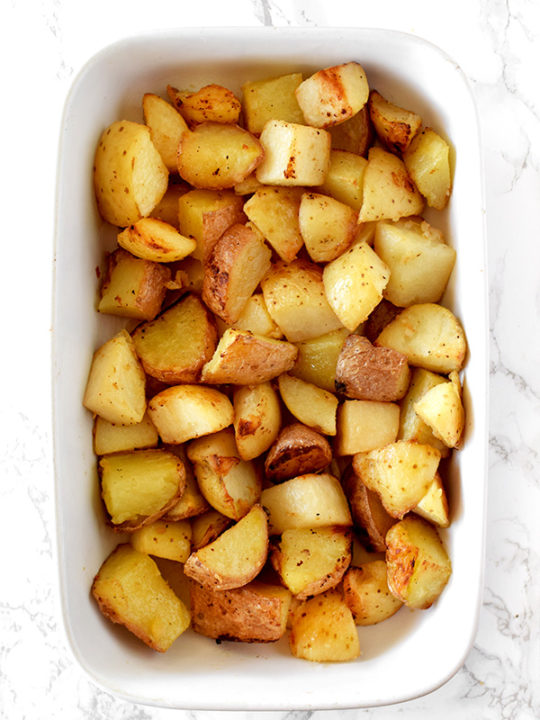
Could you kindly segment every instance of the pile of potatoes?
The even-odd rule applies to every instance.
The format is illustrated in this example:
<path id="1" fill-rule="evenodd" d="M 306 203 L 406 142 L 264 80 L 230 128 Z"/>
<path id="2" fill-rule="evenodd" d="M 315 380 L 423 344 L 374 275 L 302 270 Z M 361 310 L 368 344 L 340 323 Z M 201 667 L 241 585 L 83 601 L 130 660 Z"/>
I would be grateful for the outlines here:
<path id="1" fill-rule="evenodd" d="M 451 524 L 442 460 L 461 444 L 465 419 L 459 373 L 466 359 L 466 337 L 458 318 L 440 302 L 455 264 L 455 253 L 440 231 L 421 216 L 426 205 L 442 211 L 451 195 L 450 145 L 416 113 L 395 105 L 370 86 L 360 64 L 349 62 L 304 77 L 297 72 L 243 84 L 241 98 L 220 84 L 184 91 L 168 85 L 167 100 L 153 93 L 142 97 L 143 122 L 119 120 L 103 131 L 95 153 L 94 186 L 100 216 L 118 229 L 118 247 L 108 256 L 97 310 L 126 318 L 126 327 L 94 352 L 83 403 L 94 416 L 94 442 L 106 520 L 114 531 L 128 533 L 97 573 L 91 590 L 104 616 L 124 625 L 154 650 L 164 651 L 189 627 L 210 638 L 269 643 L 288 634 L 292 655 L 314 661 L 346 661 L 361 654 L 357 627 L 387 620 L 402 607 L 429 608 L 451 576 L 451 563 L 436 529 Z"/>

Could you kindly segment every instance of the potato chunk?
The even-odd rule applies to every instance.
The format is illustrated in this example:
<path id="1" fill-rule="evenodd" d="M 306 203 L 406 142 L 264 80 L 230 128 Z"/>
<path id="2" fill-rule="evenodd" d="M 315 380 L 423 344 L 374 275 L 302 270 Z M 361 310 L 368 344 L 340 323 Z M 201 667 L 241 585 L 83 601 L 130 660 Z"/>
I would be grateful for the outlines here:
<path id="1" fill-rule="evenodd" d="M 291 593 L 285 588 L 256 581 L 252 581 L 244 587 L 216 592 L 195 583 L 191 583 L 191 605 L 193 617 L 193 630 L 210 638 L 248 642 L 273 642 L 278 640 L 285 634 L 288 614 L 291 601 Z"/>
<path id="2" fill-rule="evenodd" d="M 288 342 L 257 335 L 244 331 L 229 329 L 223 334 L 213 356 L 204 367 L 202 373 L 202 382 L 212 383 L 255 384 L 266 382 L 292 367 L 296 358 L 297 350 L 295 346 Z"/>
<path id="3" fill-rule="evenodd" d="M 448 499 L 444 488 L 441 476 L 437 473 L 427 492 L 416 506 L 413 511 L 436 526 L 443 527 L 448 527 L 450 523 Z"/>
<path id="4" fill-rule="evenodd" d="M 461 399 L 460 393 L 453 382 L 449 381 L 438 384 L 426 392 L 414 405 L 414 410 L 418 415 L 432 430 L 435 436 L 443 441 L 445 445 L 451 448 L 459 446 L 463 432 L 465 420 L 465 414 Z"/>
<path id="5" fill-rule="evenodd" d="M 367 104 L 351 118 L 338 125 L 332 126 L 328 128 L 332 138 L 332 148 L 336 150 L 342 150 L 362 156 L 366 155 L 368 150 L 372 143 L 374 134 Z"/>
<path id="6" fill-rule="evenodd" d="M 269 517 L 269 530 L 271 534 L 279 534 L 290 528 L 312 528 L 335 525 L 350 526 L 352 521 L 348 504 L 342 488 L 338 479 L 327 473 L 319 474 L 305 474 L 269 488 L 264 489 L 261 496 L 261 504 L 267 512 Z"/>
<path id="7" fill-rule="evenodd" d="M 150 647 L 160 652 L 165 652 L 172 644 L 190 625 L 190 612 L 175 594 L 161 575 L 155 562 L 148 556 L 135 550 L 127 544 L 118 546 L 104 562 L 93 581 L 92 592 L 103 615 L 113 622 L 122 624 Z"/>
<path id="8" fill-rule="evenodd" d="M 450 560 L 435 528 L 421 518 L 411 515 L 397 523 L 390 529 L 386 537 L 387 547 L 386 557 L 388 570 L 388 584 L 391 591 L 410 608 L 426 609 L 432 605 L 446 585 L 452 572 Z"/>
<path id="9" fill-rule="evenodd" d="M 257 180 L 263 184 L 270 185 L 301 186 L 317 186 L 323 182 L 328 168 L 331 142 L 331 137 L 326 131 L 301 124 L 291 123 L 279 120 L 270 120 L 265 125 L 260 136 L 260 140 L 264 153 L 264 159 L 257 168 L 256 173 Z"/>
<path id="10" fill-rule="evenodd" d="M 259 232 L 248 225 L 235 224 L 228 229 L 215 244 L 205 263 L 202 296 L 205 303 L 214 313 L 228 323 L 236 322 L 247 302 L 269 269 L 272 252 Z"/>
<path id="11" fill-rule="evenodd" d="M 296 96 L 303 113 L 306 123 L 312 126 L 324 128 L 341 123 L 353 117 L 366 104 L 369 94 L 368 82 L 364 71 L 360 64 L 354 61 L 320 70 L 302 82 L 296 90 Z"/>
<path id="12" fill-rule="evenodd" d="M 272 187 L 263 186 L 256 191 L 244 206 L 244 211 L 248 217 L 260 231 L 282 260 L 286 262 L 292 262 L 303 245 L 303 239 L 300 231 L 299 220 L 299 212 L 302 194 L 302 188 Z"/>
<path id="13" fill-rule="evenodd" d="M 336 415 L 338 403 L 337 399 L 333 394 L 314 385 L 287 374 L 283 374 L 278 377 L 279 390 L 283 401 L 289 410 L 300 422 L 324 434 L 331 435 L 336 435 Z"/>
<path id="14" fill-rule="evenodd" d="M 370 94 L 369 101 L 369 110 L 372 123 L 379 138 L 389 150 L 400 153 L 406 151 L 422 124 L 422 118 L 417 114 L 396 105 L 388 101 L 374 89 Z"/>
<path id="15" fill-rule="evenodd" d="M 118 452 L 155 447 L 158 443 L 158 434 L 149 417 L 146 413 L 141 422 L 133 425 L 123 425 L 110 423 L 103 418 L 96 416 L 93 433 L 94 439 L 94 451 L 97 456 Z"/>
<path id="16" fill-rule="evenodd" d="M 146 554 L 168 559 L 184 564 L 191 552 L 191 537 L 192 533 L 190 523 L 186 520 L 175 522 L 170 522 L 158 520 L 136 530 L 130 537 L 131 545 L 137 550 Z"/>
<path id="17" fill-rule="evenodd" d="M 114 225 L 124 227 L 150 214 L 166 192 L 168 181 L 168 171 L 158 151 L 152 142 L 150 129 L 144 125 L 125 120 L 115 122 L 103 132 L 96 150 L 94 162 L 94 186 L 99 211 L 104 220 Z"/>
<path id="18" fill-rule="evenodd" d="M 283 76 L 245 83 L 242 87 L 244 114 L 248 130 L 257 135 L 261 133 L 267 121 L 272 120 L 281 120 L 286 122 L 302 124 L 305 119 L 296 99 L 295 90 L 302 81 L 302 73 L 291 73 Z"/>
<path id="19" fill-rule="evenodd" d="M 169 172 L 176 172 L 177 154 L 178 147 L 183 134 L 188 132 L 188 127 L 185 121 L 173 106 L 155 94 L 147 93 L 143 96 L 143 111 L 146 125 L 150 127 L 152 141 L 162 158 Z"/>
<path id="20" fill-rule="evenodd" d="M 292 615 L 289 643 L 293 656 L 316 662 L 341 662 L 353 660 L 360 655 L 360 648 L 358 635 L 352 614 L 339 593 L 335 590 L 331 590 L 306 601 L 296 607 Z"/>
<path id="21" fill-rule="evenodd" d="M 404 161 L 410 175 L 420 192 L 426 199 L 429 206 L 440 210 L 446 207 L 451 191 L 452 182 L 449 157 L 450 153 L 450 147 L 444 139 L 430 128 L 424 128 L 415 138 L 404 155 Z"/>
<path id="22" fill-rule="evenodd" d="M 415 507 L 430 487 L 438 467 L 440 454 L 436 449 L 428 445 L 422 445 L 408 441 L 399 441 L 365 454 L 354 455 L 353 464 L 354 471 L 369 489 L 378 493 L 387 512 L 393 517 L 400 518 Z"/>
<path id="23" fill-rule="evenodd" d="M 265 473 L 267 478 L 273 482 L 280 482 L 303 474 L 316 472 L 323 469 L 329 465 L 332 459 L 332 451 L 327 439 L 313 429 L 300 423 L 293 423 L 282 430 L 277 439 L 268 452 L 265 462 Z"/>
<path id="24" fill-rule="evenodd" d="M 338 407 L 337 420 L 337 434 L 335 452 L 339 455 L 351 455 L 361 452 L 365 452 L 382 447 L 396 440 L 399 427 L 400 409 L 396 403 L 364 400 L 347 400 Z"/>
<path id="25" fill-rule="evenodd" d="M 352 515 L 356 529 L 360 532 L 361 538 L 368 549 L 377 552 L 384 552 L 386 548 L 385 535 L 396 520 L 387 513 L 377 493 L 367 488 L 358 475 L 354 472 L 354 468 L 350 467 L 343 477 L 342 484 L 350 506 Z"/>
<path id="26" fill-rule="evenodd" d="M 234 416 L 233 406 L 227 396 L 221 392 L 213 388 L 194 385 L 179 385 L 167 389 L 154 396 L 149 403 L 148 410 L 153 423 L 156 427 L 161 438 L 165 443 L 180 444 L 188 440 L 222 430 L 233 422 Z"/>
<path id="27" fill-rule="evenodd" d="M 94 354 L 83 399 L 83 405 L 92 412 L 115 424 L 136 424 L 141 422 L 146 410 L 145 377 L 143 369 L 136 354 L 133 342 L 127 331 L 122 330 L 98 349 Z"/>
<path id="28" fill-rule="evenodd" d="M 268 530 L 266 514 L 260 505 L 255 505 L 245 516 L 229 529 L 224 531 L 216 540 L 191 554 L 184 567 L 185 574 L 206 588 L 222 591 L 244 586 L 256 577 L 266 562 L 268 547 Z"/>
<path id="29" fill-rule="evenodd" d="M 152 322 L 140 325 L 133 334 L 135 348 L 145 370 L 149 375 L 169 384 L 197 382 L 205 362 L 211 358 L 216 346 L 217 332 L 210 314 L 196 295 L 187 295 L 181 301 L 164 312 Z"/>
<path id="30" fill-rule="evenodd" d="M 278 435 L 281 423 L 281 410 L 278 395 L 270 383 L 266 382 L 255 385 L 246 385 L 239 387 L 235 390 L 233 401 L 235 415 L 234 424 L 236 443 L 240 457 L 244 460 L 250 460 L 259 456 L 270 447 Z"/>
<path id="31" fill-rule="evenodd" d="M 327 194 L 357 211 L 361 209 L 363 201 L 364 174 L 368 163 L 367 159 L 354 153 L 342 150 L 332 149 L 330 155 L 330 159 L 328 171 L 319 189 L 323 193 Z"/>
<path id="32" fill-rule="evenodd" d="M 289 373 L 305 381 L 316 385 L 330 392 L 335 391 L 335 376 L 337 360 L 345 339 L 349 334 L 348 329 L 342 328 L 323 335 L 297 344 L 298 352 L 297 360 Z"/>
<path id="33" fill-rule="evenodd" d="M 298 528 L 286 530 L 282 535 L 278 546 L 273 550 L 271 558 L 273 565 L 279 574 L 284 585 L 299 599 L 303 600 L 313 595 L 318 595 L 336 586 L 341 580 L 351 561 L 351 534 L 348 529 L 337 527 L 323 527 L 319 528 Z"/>
<path id="34" fill-rule="evenodd" d="M 352 612 L 356 625 L 365 626 L 376 624 L 392 616 L 401 608 L 403 603 L 390 592 L 387 581 L 387 567 L 385 562 L 381 560 L 376 560 L 371 562 L 364 563 L 357 567 L 350 567 L 345 575 L 343 583 L 344 601 Z"/>
<path id="35" fill-rule="evenodd" d="M 175 107 L 190 127 L 205 122 L 212 122 L 226 124 L 234 124 L 238 122 L 241 110 L 241 104 L 232 91 L 220 85 L 214 84 L 209 84 L 192 93 L 182 93 L 171 86 L 168 87 L 169 96 L 174 98 Z"/>
<path id="36" fill-rule="evenodd" d="M 192 546 L 193 550 L 197 550 L 213 541 L 226 529 L 232 524 L 232 519 L 227 517 L 216 510 L 212 509 L 192 519 L 191 523 L 192 531 Z"/>
<path id="37" fill-rule="evenodd" d="M 170 508 L 161 519 L 167 521 L 175 522 L 189 518 L 196 517 L 210 510 L 210 507 L 201 492 L 194 474 L 191 464 L 188 459 L 183 445 L 168 445 L 164 447 L 166 449 L 179 457 L 183 462 L 186 473 L 186 486 L 182 495 L 175 505 Z"/>
<path id="38" fill-rule="evenodd" d="M 350 246 L 354 239 L 357 227 L 357 214 L 353 209 L 333 198 L 317 193 L 303 193 L 299 210 L 299 221 L 300 231 L 309 255 L 314 262 L 328 262 L 339 256 Z"/>
<path id="39" fill-rule="evenodd" d="M 110 455 L 103 457 L 99 462 L 99 470 L 102 496 L 114 528 L 119 530 L 132 531 L 158 520 L 179 499 L 185 489 L 185 469 L 181 460 L 171 453 L 160 449 L 150 449 Z"/>
<path id="40" fill-rule="evenodd" d="M 180 234 L 172 225 L 153 217 L 151 218 L 143 218 L 119 233 L 117 240 L 119 245 L 136 257 L 157 262 L 167 263 L 181 260 L 194 251 L 196 244 L 195 240 Z"/>
<path id="41" fill-rule="evenodd" d="M 376 345 L 395 349 L 407 356 L 409 364 L 439 373 L 448 373 L 454 370 L 459 371 L 462 367 L 465 360 L 467 347 L 464 331 L 459 321 L 451 311 L 443 306 L 431 303 L 422 303 L 406 308 L 390 323 L 382 331 L 376 341 Z"/>
<path id="42" fill-rule="evenodd" d="M 361 400 L 386 401 L 395 401 L 401 399 L 407 391 L 410 378 L 410 372 L 406 356 L 398 351 L 387 348 L 375 347 L 364 337 L 357 335 L 350 335 L 345 341 L 337 361 L 336 370 L 336 389 L 351 398 Z"/>
<path id="43" fill-rule="evenodd" d="M 234 329 L 251 332 L 255 335 L 261 335 L 275 339 L 281 339 L 283 334 L 268 312 L 262 293 L 254 293 L 247 301 L 240 315 L 236 321 L 230 325 Z"/>
<path id="44" fill-rule="evenodd" d="M 230 188 L 247 178 L 263 160 L 264 150 L 257 138 L 238 126 L 211 122 L 206 122 L 196 126 L 191 132 L 182 135 L 178 152 L 178 171 L 181 177 L 196 188 L 220 190 Z"/>

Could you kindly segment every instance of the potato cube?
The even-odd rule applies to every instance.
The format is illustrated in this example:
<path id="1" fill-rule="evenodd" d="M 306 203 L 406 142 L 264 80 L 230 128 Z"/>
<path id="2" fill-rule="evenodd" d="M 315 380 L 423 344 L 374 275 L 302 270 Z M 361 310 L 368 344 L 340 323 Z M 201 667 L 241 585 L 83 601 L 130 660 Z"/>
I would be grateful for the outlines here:
<path id="1" fill-rule="evenodd" d="M 150 129 L 152 140 L 169 172 L 177 172 L 177 150 L 183 134 L 189 131 L 186 122 L 173 106 L 155 94 L 147 93 L 143 96 L 143 110 L 145 122 Z"/>
<path id="2" fill-rule="evenodd" d="M 133 425 L 123 425 L 110 423 L 103 418 L 96 416 L 93 433 L 94 439 L 94 451 L 97 456 L 118 452 L 155 447 L 158 443 L 158 434 L 149 417 L 146 413 L 141 422 Z"/>
<path id="3" fill-rule="evenodd" d="M 328 262 L 339 256 L 350 246 L 354 239 L 357 227 L 357 214 L 353 209 L 331 197 L 316 193 L 303 193 L 299 210 L 299 226 L 304 243 L 309 255 L 314 262 Z"/>
<path id="4" fill-rule="evenodd" d="M 323 193 L 327 194 L 357 211 L 361 209 L 363 201 L 363 194 L 364 174 L 368 163 L 367 159 L 351 152 L 336 149 L 332 149 L 330 155 L 330 162 L 327 174 L 319 189 Z"/>
<path id="5" fill-rule="evenodd" d="M 302 124 L 305 119 L 296 99 L 295 90 L 302 81 L 302 73 L 292 73 L 278 77 L 245 83 L 242 87 L 244 113 L 247 129 L 258 136 L 262 131 L 267 121 L 272 120 L 281 120 L 286 122 Z"/>
<path id="6" fill-rule="evenodd" d="M 297 344 L 298 354 L 295 364 L 291 370 L 290 374 L 331 392 L 335 392 L 335 376 L 338 357 L 344 342 L 349 333 L 347 329 L 343 328 Z"/>
<path id="7" fill-rule="evenodd" d="M 172 644 L 190 625 L 190 612 L 162 577 L 155 562 L 148 556 L 135 550 L 127 544 L 118 546 L 102 565 L 95 578 L 92 587 L 92 593 L 103 615 L 113 622 L 122 624 L 150 647 L 160 652 L 165 652 Z"/>
<path id="8" fill-rule="evenodd" d="M 141 422 L 146 410 L 145 377 L 143 369 L 136 354 L 133 342 L 127 331 L 122 330 L 98 349 L 94 354 L 83 399 L 83 405 L 92 412 L 115 424 L 135 424 Z"/>
<path id="9" fill-rule="evenodd" d="M 338 455 L 351 455 L 380 448 L 396 440 L 399 426 L 400 408 L 396 403 L 358 400 L 347 400 L 339 406 L 337 416 L 337 434 L 335 450 Z"/>
<path id="10" fill-rule="evenodd" d="M 312 126 L 325 128 L 348 120 L 361 110 L 368 100 L 369 90 L 367 79 L 364 71 L 360 64 L 353 62 L 343 64 L 320 70 L 302 82 L 296 90 L 296 96 L 303 113 L 306 123 Z"/>
<path id="11" fill-rule="evenodd" d="M 284 262 L 292 262 L 303 245 L 303 239 L 300 231 L 299 220 L 299 211 L 303 189 L 297 188 L 269 187 L 263 186 L 254 193 L 244 206 L 244 211 L 247 216 L 259 230 L 280 257 Z"/>
<path id="12" fill-rule="evenodd" d="M 184 564 L 191 552 L 191 526 L 188 520 L 169 522 L 158 520 L 137 530 L 129 536 L 131 544 L 137 551 L 158 557 L 172 560 Z"/>
<path id="13" fill-rule="evenodd" d="M 143 218 L 120 233 L 117 238 L 119 245 L 136 257 L 157 262 L 169 263 L 181 260 L 194 251 L 196 244 L 194 239 L 181 235 L 172 225 L 152 217 L 153 218 Z M 175 215 L 178 210 L 175 206 Z"/>
<path id="14" fill-rule="evenodd" d="M 387 581 L 387 567 L 385 562 L 380 560 L 364 563 L 357 567 L 352 567 L 348 569 L 343 581 L 344 601 L 352 612 L 356 625 L 367 626 L 376 624 L 392 616 L 401 608 L 403 603 L 390 592 Z"/>
<path id="15" fill-rule="evenodd" d="M 440 210 L 446 207 L 451 191 L 450 148 L 449 144 L 439 135 L 430 128 L 424 128 L 415 138 L 404 155 L 404 161 L 410 175 L 421 194 L 425 197 L 429 206 Z"/>
<path id="16" fill-rule="evenodd" d="M 374 90 L 370 94 L 368 106 L 372 123 L 379 138 L 390 151 L 401 153 L 407 150 L 412 140 L 422 125 L 422 118 L 417 114 L 400 107 L 386 100 L 381 94 Z"/>
<path id="17" fill-rule="evenodd" d="M 259 138 L 264 152 L 264 158 L 256 170 L 256 176 L 260 183 L 270 185 L 303 186 L 317 186 L 323 183 L 328 169 L 331 143 L 331 137 L 326 131 L 304 125 L 277 120 L 270 120 L 265 125 Z"/>
<path id="18" fill-rule="evenodd" d="M 337 398 L 331 393 L 312 384 L 287 374 L 281 374 L 278 379 L 279 390 L 283 401 L 291 413 L 302 423 L 324 434 L 331 435 L 336 435 L 336 415 L 338 403 Z"/>
<path id="19" fill-rule="evenodd" d="M 233 124 L 238 122 L 241 110 L 241 103 L 231 90 L 216 84 L 209 84 L 192 93 L 178 91 L 169 85 L 169 95 L 174 98 L 177 110 L 191 127 L 204 122 L 212 122 L 226 124 Z"/>

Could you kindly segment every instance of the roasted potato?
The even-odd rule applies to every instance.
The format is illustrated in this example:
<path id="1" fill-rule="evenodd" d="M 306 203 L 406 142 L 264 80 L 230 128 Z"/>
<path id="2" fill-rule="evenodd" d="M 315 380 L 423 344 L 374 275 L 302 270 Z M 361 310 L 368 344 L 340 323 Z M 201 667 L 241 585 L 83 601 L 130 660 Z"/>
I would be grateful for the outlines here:
<path id="1" fill-rule="evenodd" d="M 292 262 L 303 245 L 303 238 L 300 230 L 299 219 L 299 212 L 303 189 L 292 187 L 274 187 L 262 186 L 254 192 L 244 205 L 244 212 L 284 262 Z"/>
<path id="2" fill-rule="evenodd" d="M 400 408 L 396 403 L 354 399 L 345 401 L 338 407 L 337 416 L 337 433 L 335 447 L 336 455 L 351 455 L 380 448 L 396 440 L 399 428 Z"/>
<path id="3" fill-rule="evenodd" d="M 136 257 L 156 262 L 167 263 L 182 260 L 196 249 L 196 241 L 192 238 L 180 234 L 175 227 L 161 220 L 151 217 L 141 219 L 118 234 L 117 240 L 119 245 Z"/>
<path id="4" fill-rule="evenodd" d="M 236 124 L 239 120 L 241 109 L 241 104 L 232 91 L 220 85 L 214 84 L 209 84 L 192 93 L 182 92 L 168 85 L 168 93 L 178 111 L 190 127 L 206 122 L 212 122 L 226 124 Z"/>
<path id="5" fill-rule="evenodd" d="M 307 251 L 311 259 L 315 262 L 329 262 L 343 253 L 352 243 L 355 237 L 357 225 L 357 214 L 352 208 L 331 197 L 322 194 L 312 193 L 303 193 L 299 210 L 299 227 Z"/>
<path id="6" fill-rule="evenodd" d="M 245 83 L 242 87 L 244 116 L 247 128 L 251 133 L 259 135 L 269 120 L 281 120 L 286 122 L 301 124 L 305 121 L 294 92 L 303 79 L 301 73 L 291 73 L 283 76 Z"/>
<path id="7" fill-rule="evenodd" d="M 362 156 L 366 155 L 369 148 L 373 141 L 373 129 L 369 114 L 367 103 L 361 110 L 348 120 L 328 128 L 332 139 L 332 150 L 342 150 Z"/>
<path id="8" fill-rule="evenodd" d="M 183 462 L 186 473 L 186 484 L 185 489 L 177 503 L 169 509 L 161 519 L 165 521 L 175 522 L 189 518 L 193 518 L 209 511 L 210 507 L 201 492 L 193 472 L 191 464 L 187 458 L 184 445 L 165 445 L 166 449 L 179 457 Z"/>
<path id="9" fill-rule="evenodd" d="M 401 402 L 400 417 L 400 424 L 398 434 L 398 439 L 411 440 L 424 444 L 429 444 L 438 449 L 442 457 L 446 457 L 450 451 L 442 441 L 435 437 L 429 426 L 419 417 L 414 408 L 415 404 L 421 399 L 426 392 L 436 385 L 447 381 L 442 376 L 422 368 L 413 368 L 409 388 L 406 395 Z"/>
<path id="10" fill-rule="evenodd" d="M 193 550 L 197 550 L 213 541 L 226 529 L 233 523 L 232 519 L 227 517 L 216 510 L 212 509 L 204 513 L 193 518 L 191 522 L 192 534 L 192 546 Z"/>
<path id="11" fill-rule="evenodd" d="M 326 435 L 336 435 L 336 416 L 338 401 L 333 394 L 312 384 L 287 374 L 281 374 L 278 379 L 278 384 L 281 397 L 290 412 L 302 423 Z"/>
<path id="12" fill-rule="evenodd" d="M 370 116 L 374 128 L 379 138 L 390 151 L 401 153 L 405 152 L 410 145 L 412 140 L 420 129 L 423 119 L 417 114 L 391 103 L 375 90 L 371 90 L 368 103 Z"/>
<path id="13" fill-rule="evenodd" d="M 384 561 L 379 560 L 365 563 L 357 567 L 352 567 L 347 570 L 343 580 L 343 593 L 344 601 L 351 611 L 356 625 L 365 626 L 376 624 L 392 616 L 401 608 L 403 603 L 389 591 L 387 579 L 387 567 Z"/>
<path id="14" fill-rule="evenodd" d="M 314 429 L 300 423 L 293 423 L 282 430 L 267 454 L 265 461 L 265 477 L 275 483 L 308 473 L 314 473 L 327 467 L 332 459 L 332 452 L 328 440 Z"/>
<path id="15" fill-rule="evenodd" d="M 158 520 L 134 531 L 130 536 L 130 541 L 135 550 L 146 554 L 168 559 L 184 564 L 191 552 L 191 543 L 192 529 L 188 520 L 173 522 Z"/>
<path id="16" fill-rule="evenodd" d="M 386 534 L 396 520 L 387 513 L 377 493 L 367 488 L 358 475 L 354 472 L 354 468 L 350 467 L 348 471 L 343 474 L 342 485 L 349 503 L 355 527 L 359 530 L 367 549 L 376 552 L 384 552 L 386 548 L 385 540 Z"/>
<path id="17" fill-rule="evenodd" d="M 138 449 L 145 449 L 157 446 L 158 442 L 158 434 L 148 415 L 146 413 L 141 422 L 131 425 L 114 424 L 96 415 L 93 433 L 93 444 L 95 454 L 99 456 L 113 453 Z"/>
<path id="18" fill-rule="evenodd" d="M 447 497 L 440 474 L 437 472 L 427 492 L 413 510 L 418 515 L 419 515 L 433 524 L 444 528 L 450 526 L 449 506 Z"/>
<path id="19" fill-rule="evenodd" d="M 440 135 L 430 128 L 424 128 L 415 138 L 404 154 L 404 160 L 407 170 L 421 194 L 425 197 L 429 206 L 441 210 L 446 207 L 451 191 L 452 184 L 450 162 L 450 146 Z"/>
<path id="20" fill-rule="evenodd" d="M 256 335 L 261 335 L 275 339 L 282 339 L 283 334 L 268 312 L 262 293 L 254 293 L 247 301 L 240 315 L 236 321 L 231 324 L 231 328 L 239 330 L 248 331 Z M 228 327 L 224 324 L 222 335 L 226 328 Z"/>
<path id="21" fill-rule="evenodd" d="M 436 438 L 440 439 L 448 447 L 452 448 L 460 446 L 465 420 L 465 414 L 459 390 L 454 382 L 448 381 L 436 385 L 427 391 L 414 405 L 414 409 L 417 414 L 431 429 Z"/>
<path id="22" fill-rule="evenodd" d="M 367 159 L 352 152 L 348 152 L 344 150 L 332 149 L 330 153 L 329 167 L 323 182 L 320 186 L 320 191 L 336 199 L 357 211 L 361 209 L 363 202 L 363 194 L 364 174 L 368 163 Z"/>
<path id="23" fill-rule="evenodd" d="M 281 423 L 281 410 L 278 395 L 270 383 L 266 382 L 253 385 L 247 385 L 236 388 L 233 396 L 235 437 L 239 455 L 244 460 L 250 460 L 259 456 L 271 447 L 278 435 Z"/>
<path id="24" fill-rule="evenodd" d="M 159 153 L 169 172 L 176 172 L 178 146 L 183 135 L 188 132 L 188 127 L 184 119 L 173 106 L 155 94 L 147 93 L 143 97 L 142 103 L 145 122 L 150 129 L 152 141 Z"/>

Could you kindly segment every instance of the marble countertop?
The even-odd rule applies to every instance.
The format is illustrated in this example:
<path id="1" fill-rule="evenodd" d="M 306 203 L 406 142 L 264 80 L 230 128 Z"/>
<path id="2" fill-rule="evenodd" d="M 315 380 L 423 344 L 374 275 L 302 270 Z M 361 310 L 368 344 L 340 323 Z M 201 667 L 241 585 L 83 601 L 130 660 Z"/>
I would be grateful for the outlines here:
<path id="1" fill-rule="evenodd" d="M 9 191 L 4 209 L 2 303 L 4 307 L 0 461 L 3 520 L 0 526 L 2 577 L 0 596 L 0 718 L 58 718 L 100 720 L 247 717 L 258 713 L 185 712 L 131 705 L 97 688 L 78 667 L 64 641 L 58 599 L 55 560 L 54 497 L 50 405 L 50 338 L 55 180 L 58 129 L 65 96 L 78 70 L 97 50 L 119 38 L 154 29 L 183 26 L 230 25 L 319 25 L 385 27 L 412 33 L 438 44 L 461 65 L 471 82 L 479 109 L 485 170 L 490 299 L 490 427 L 485 588 L 476 641 L 462 669 L 442 688 L 420 699 L 392 707 L 367 710 L 265 713 L 267 720 L 315 717 L 375 718 L 493 720 L 532 720 L 540 717 L 540 475 L 540 333 L 537 321 L 540 314 L 540 87 L 540 5 L 532 0 L 458 0 L 443 5 L 426 0 L 407 3 L 391 0 L 369 4 L 338 0 L 241 0 L 225 3 L 220 0 L 132 2 L 60 0 L 11 0 L 1 5 L 3 113 L 3 189 Z"/>

